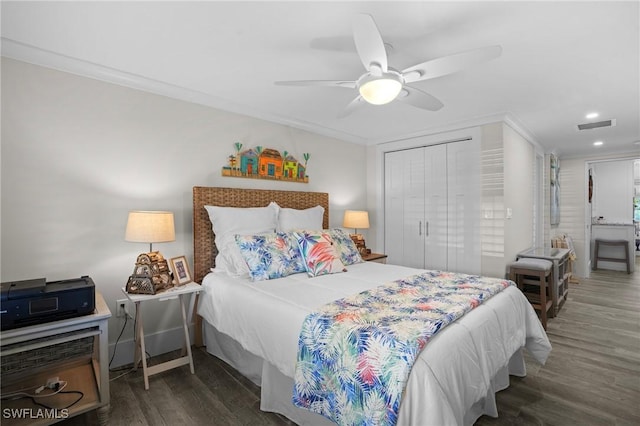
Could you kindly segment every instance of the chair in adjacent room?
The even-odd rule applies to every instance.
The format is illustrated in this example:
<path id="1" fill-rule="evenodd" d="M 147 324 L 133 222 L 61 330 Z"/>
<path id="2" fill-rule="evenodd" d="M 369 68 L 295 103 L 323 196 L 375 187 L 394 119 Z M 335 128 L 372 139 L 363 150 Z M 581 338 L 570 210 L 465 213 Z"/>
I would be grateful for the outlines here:
<path id="1" fill-rule="evenodd" d="M 545 330 L 547 329 L 547 320 L 554 316 L 554 309 L 556 297 L 554 289 L 553 268 L 553 263 L 549 260 L 529 258 L 522 258 L 517 261 L 510 264 L 509 268 L 510 272 L 510 279 L 515 282 L 518 287 L 527 298 L 539 315 L 540 320 Z"/>

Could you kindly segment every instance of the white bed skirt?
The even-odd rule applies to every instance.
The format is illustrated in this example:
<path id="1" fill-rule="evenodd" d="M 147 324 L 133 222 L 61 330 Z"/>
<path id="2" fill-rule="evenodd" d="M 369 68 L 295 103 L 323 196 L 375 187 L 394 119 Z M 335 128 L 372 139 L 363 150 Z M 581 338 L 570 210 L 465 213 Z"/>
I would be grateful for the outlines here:
<path id="1" fill-rule="evenodd" d="M 218 331 L 206 321 L 203 321 L 203 330 L 207 352 L 223 360 L 261 388 L 261 410 L 281 414 L 300 425 L 334 425 L 334 423 L 322 416 L 294 406 L 292 402 L 293 379 L 283 374 L 268 362 L 244 349 L 239 343 L 230 337 Z M 497 417 L 498 413 L 495 398 L 495 393 L 509 387 L 509 375 L 526 376 L 526 369 L 522 349 L 515 352 L 511 357 L 508 365 L 498 370 L 492 379 L 490 387 L 485 397 L 475 402 L 464 415 L 464 425 L 472 425 L 482 415 Z M 420 424 L 426 426 L 424 412 L 418 404 L 402 404 L 400 409 L 398 425 L 411 425 Z M 419 377 L 412 371 L 407 386 L 405 394 L 419 395 L 427 377 Z M 421 369 L 418 371 L 428 371 L 428 369 Z"/>

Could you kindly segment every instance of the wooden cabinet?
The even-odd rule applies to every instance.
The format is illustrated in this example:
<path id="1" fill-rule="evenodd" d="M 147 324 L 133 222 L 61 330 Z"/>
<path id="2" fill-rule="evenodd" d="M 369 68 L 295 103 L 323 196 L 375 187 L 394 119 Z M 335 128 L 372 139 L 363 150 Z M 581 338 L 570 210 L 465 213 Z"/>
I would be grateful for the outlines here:
<path id="1" fill-rule="evenodd" d="M 481 269 L 480 242 L 480 149 L 478 141 L 469 140 L 390 152 L 385 153 L 385 249 L 389 263 L 419 268 L 446 270 L 479 274 Z"/>
<path id="2" fill-rule="evenodd" d="M 101 295 L 96 293 L 95 310 L 93 314 L 4 331 L 0 335 L 3 397 L 21 392 L 25 395 L 38 395 L 37 399 L 26 397 L 2 400 L 2 425 L 47 425 L 98 408 L 98 417 L 100 424 L 108 424 L 109 398 L 108 352 L 108 320 L 111 314 Z M 62 391 L 55 394 L 57 388 Z"/>

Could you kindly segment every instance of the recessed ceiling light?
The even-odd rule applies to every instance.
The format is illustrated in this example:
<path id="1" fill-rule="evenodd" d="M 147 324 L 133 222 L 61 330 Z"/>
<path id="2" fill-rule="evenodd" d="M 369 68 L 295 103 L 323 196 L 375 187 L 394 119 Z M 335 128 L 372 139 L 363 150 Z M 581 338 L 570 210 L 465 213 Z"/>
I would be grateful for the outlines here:
<path id="1" fill-rule="evenodd" d="M 600 115 L 596 112 L 591 112 L 593 113 L 588 113 L 586 116 L 587 119 L 592 119 L 597 117 Z"/>
<path id="2" fill-rule="evenodd" d="M 603 145 L 603 141 L 597 141 L 592 144 L 595 146 L 599 146 Z"/>

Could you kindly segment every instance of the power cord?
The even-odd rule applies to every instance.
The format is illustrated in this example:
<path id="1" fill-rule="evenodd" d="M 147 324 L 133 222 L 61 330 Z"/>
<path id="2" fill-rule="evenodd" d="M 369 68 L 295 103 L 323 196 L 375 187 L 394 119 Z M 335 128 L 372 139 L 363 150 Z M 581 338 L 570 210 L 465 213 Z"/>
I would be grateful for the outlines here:
<path id="1" fill-rule="evenodd" d="M 111 365 L 115 356 L 120 338 L 121 338 L 126 327 L 128 322 L 129 316 L 128 314 L 125 314 L 125 321 L 118 336 L 114 345 L 114 350 L 108 365 L 110 372 L 116 372 L 124 370 L 128 370 L 123 373 L 115 377 L 109 379 L 110 382 L 118 379 L 130 373 L 136 369 L 132 367 L 130 368 L 124 367 L 126 368 L 121 368 L 111 369 Z"/>
<path id="2" fill-rule="evenodd" d="M 109 371 L 119 371 L 117 370 L 111 370 L 111 365 L 115 356 L 117 348 L 117 346 L 122 335 L 125 329 L 128 322 L 128 314 L 125 314 L 125 321 L 114 345 L 114 350 L 108 365 L 109 369 Z"/>
<path id="3" fill-rule="evenodd" d="M 5 400 L 14 400 L 26 398 L 30 399 L 34 404 L 48 409 L 56 409 L 40 402 L 39 399 L 45 398 L 60 394 L 77 394 L 80 396 L 68 406 L 57 409 L 67 409 L 71 407 L 81 400 L 84 396 L 84 393 L 80 391 L 64 391 L 68 384 L 68 381 L 59 380 L 58 377 L 48 379 L 46 384 L 34 388 L 34 387 L 25 388 L 0 396 L 0 399 Z M 31 390 L 33 393 L 25 392 Z"/>
<path id="4" fill-rule="evenodd" d="M 80 391 L 63 391 L 65 392 L 60 392 L 58 393 L 65 394 L 78 394 L 79 396 L 77 399 L 70 404 L 64 407 L 58 408 L 57 409 L 67 409 L 71 407 L 77 403 L 84 397 L 84 393 Z M 32 397 L 31 398 L 32 402 L 37 405 L 50 410 L 56 409 L 55 407 L 51 407 L 47 405 L 37 401 Z"/>

